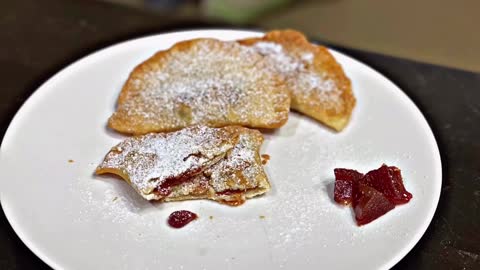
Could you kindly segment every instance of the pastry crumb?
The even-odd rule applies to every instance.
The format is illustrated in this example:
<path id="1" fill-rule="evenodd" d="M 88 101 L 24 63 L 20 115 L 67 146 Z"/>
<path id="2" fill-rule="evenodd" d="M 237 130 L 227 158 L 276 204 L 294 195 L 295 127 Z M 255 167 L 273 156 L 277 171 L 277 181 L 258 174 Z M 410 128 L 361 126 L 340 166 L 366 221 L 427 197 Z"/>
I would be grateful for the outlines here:
<path id="1" fill-rule="evenodd" d="M 209 216 L 209 219 L 212 220 L 213 218 L 213 216 Z"/>
<path id="2" fill-rule="evenodd" d="M 74 163 L 74 160 L 72 159 L 70 159 L 69 158 L 68 163 Z"/>
<path id="3" fill-rule="evenodd" d="M 265 219 L 265 216 L 264 215 L 260 215 L 259 218 L 261 219 Z"/>
<path id="4" fill-rule="evenodd" d="M 261 155 L 262 163 L 263 165 L 267 164 L 270 159 L 270 156 L 267 154 L 263 154 Z"/>

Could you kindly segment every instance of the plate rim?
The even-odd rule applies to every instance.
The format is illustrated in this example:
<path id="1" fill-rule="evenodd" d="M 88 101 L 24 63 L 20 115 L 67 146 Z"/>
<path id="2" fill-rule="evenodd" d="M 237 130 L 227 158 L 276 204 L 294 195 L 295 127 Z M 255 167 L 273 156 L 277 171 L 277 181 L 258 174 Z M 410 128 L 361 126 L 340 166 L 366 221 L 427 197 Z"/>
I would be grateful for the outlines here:
<path id="1" fill-rule="evenodd" d="M 106 53 L 110 53 L 132 43 L 161 36 L 169 35 L 193 33 L 203 33 L 208 32 L 218 34 L 229 32 L 233 33 L 237 32 L 246 33 L 257 36 L 266 33 L 258 30 L 219 28 L 202 28 L 200 29 L 191 29 L 176 31 L 161 32 L 124 40 L 94 51 L 83 56 L 65 66 L 56 72 L 36 88 L 18 109 L 8 126 L 0 143 L 0 169 L 4 163 L 2 151 L 4 144 L 9 140 L 11 132 L 16 129 L 16 125 L 25 114 L 29 106 L 35 102 L 45 90 L 42 90 L 68 74 L 66 71 L 79 65 L 83 65 L 95 58 Z M 435 153 L 434 163 L 438 165 L 439 180 L 437 189 L 435 190 L 434 199 L 432 206 L 423 222 L 409 242 L 405 245 L 393 256 L 388 261 L 382 265 L 383 268 L 390 269 L 404 258 L 422 238 L 431 224 L 439 203 L 443 178 L 442 156 L 434 133 L 430 125 L 421 110 L 407 94 L 396 84 L 387 77 L 369 65 L 347 54 L 325 46 L 335 57 L 340 56 L 358 63 L 371 74 L 387 83 L 392 85 L 398 93 L 421 117 L 421 121 L 427 127 L 427 131 L 429 138 L 434 144 L 433 149 Z M 21 227 L 13 217 L 13 213 L 5 206 L 5 202 L 2 198 L 1 194 L 4 189 L 0 189 L 0 205 L 8 222 L 13 230 L 26 247 L 45 263 L 54 269 L 65 269 L 47 255 L 41 252 L 35 243 L 29 239 L 26 232 Z"/>

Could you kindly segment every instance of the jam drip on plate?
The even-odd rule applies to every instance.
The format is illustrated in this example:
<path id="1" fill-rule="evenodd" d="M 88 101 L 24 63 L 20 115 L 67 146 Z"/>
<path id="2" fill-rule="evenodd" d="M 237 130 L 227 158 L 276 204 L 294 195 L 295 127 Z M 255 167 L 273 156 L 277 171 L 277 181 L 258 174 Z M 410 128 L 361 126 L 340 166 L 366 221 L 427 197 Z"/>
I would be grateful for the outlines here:
<path id="1" fill-rule="evenodd" d="M 197 218 L 198 217 L 195 213 L 185 210 L 179 210 L 181 211 L 176 211 L 170 214 L 170 215 L 167 221 L 170 226 L 174 228 L 181 228 Z"/>

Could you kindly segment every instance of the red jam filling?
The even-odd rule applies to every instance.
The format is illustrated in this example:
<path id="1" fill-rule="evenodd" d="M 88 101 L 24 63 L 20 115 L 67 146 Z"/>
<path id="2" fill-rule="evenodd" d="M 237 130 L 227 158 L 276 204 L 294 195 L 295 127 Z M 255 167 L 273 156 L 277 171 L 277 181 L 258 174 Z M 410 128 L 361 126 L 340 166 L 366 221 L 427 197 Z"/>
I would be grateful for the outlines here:
<path id="1" fill-rule="evenodd" d="M 413 196 L 404 187 L 400 169 L 393 166 L 388 166 L 384 164 L 379 169 L 373 170 L 364 175 L 354 170 L 348 169 L 335 169 L 334 171 L 336 180 L 335 181 L 334 198 L 337 203 L 347 205 L 351 203 L 354 209 L 355 217 L 358 225 L 364 225 L 376 219 L 391 210 L 397 205 L 408 203 Z"/>
<path id="2" fill-rule="evenodd" d="M 335 179 L 334 196 L 334 200 L 338 203 L 347 205 L 352 202 L 352 195 L 353 183 L 356 182 L 364 176 L 363 174 L 358 172 L 354 170 L 348 169 L 338 168 L 334 169 Z"/>
<path id="3" fill-rule="evenodd" d="M 189 181 L 193 178 L 192 177 L 201 172 L 201 168 L 193 168 L 175 177 L 171 177 L 164 180 L 162 184 L 155 188 L 154 192 L 162 197 L 165 197 L 169 195 L 172 191 L 173 187 L 180 185 L 185 182 Z"/>
<path id="4" fill-rule="evenodd" d="M 197 218 L 197 216 L 195 213 L 185 210 L 179 210 L 181 211 L 176 211 L 170 214 L 170 215 L 167 221 L 170 226 L 174 228 L 181 228 Z"/>
<path id="5" fill-rule="evenodd" d="M 369 223 L 393 209 L 396 206 L 388 200 L 382 193 L 373 188 L 363 184 L 359 184 L 353 203 L 355 218 L 359 226 Z"/>
<path id="6" fill-rule="evenodd" d="M 402 204 L 409 202 L 413 195 L 406 190 L 403 184 L 401 173 L 397 167 L 391 166 L 390 167 L 384 164 L 379 169 L 368 172 L 361 180 L 362 183 L 371 187 L 372 187 L 381 192 L 395 205 Z"/>

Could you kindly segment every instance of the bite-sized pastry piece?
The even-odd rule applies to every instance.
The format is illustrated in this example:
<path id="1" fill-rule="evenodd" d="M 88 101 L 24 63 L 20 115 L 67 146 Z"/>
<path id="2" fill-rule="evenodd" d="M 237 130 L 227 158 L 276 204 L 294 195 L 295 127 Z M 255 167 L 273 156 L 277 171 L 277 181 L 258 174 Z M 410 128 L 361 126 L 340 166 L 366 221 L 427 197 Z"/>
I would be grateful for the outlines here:
<path id="1" fill-rule="evenodd" d="M 403 180 L 401 174 L 401 170 L 394 166 L 388 166 L 384 164 L 379 168 L 375 170 L 369 171 L 364 177 L 359 180 L 362 184 L 372 187 L 376 189 L 385 195 L 392 203 L 396 205 L 408 203 L 413 197 L 411 193 L 407 191 L 403 184 Z"/>
<path id="2" fill-rule="evenodd" d="M 340 65 L 325 47 L 319 45 L 311 44 L 302 33 L 292 30 L 276 31 L 267 32 L 263 37 L 240 40 L 240 44 L 251 46 L 255 48 L 262 54 L 271 56 L 274 68 L 287 77 L 287 83 L 291 93 L 291 108 L 313 118 L 340 132 L 348 123 L 356 102 L 351 87 L 351 83 Z"/>
<path id="3" fill-rule="evenodd" d="M 178 43 L 169 49 L 158 53 L 139 65 L 132 71 L 119 96 L 116 110 L 108 122 L 109 127 L 123 133 L 134 134 L 145 134 L 151 132 L 167 132 L 198 124 L 219 127 L 229 125 L 239 125 L 260 128 L 278 128 L 287 121 L 290 104 L 289 92 L 281 75 L 266 66 L 270 65 L 265 57 L 250 47 L 242 46 L 235 42 L 229 42 L 212 39 L 196 39 Z"/>
<path id="4" fill-rule="evenodd" d="M 150 134 L 129 138 L 113 148 L 96 170 L 96 174 L 112 173 L 120 176 L 134 188 L 146 199 L 150 200 L 173 201 L 196 199 L 209 199 L 231 205 L 240 205 L 247 199 L 264 193 L 269 190 L 270 186 L 262 165 L 260 156 L 258 151 L 263 141 L 263 137 L 259 131 L 237 126 L 230 126 L 222 128 L 212 128 L 201 126 L 194 126 L 176 132 L 165 134 Z"/>
<path id="5" fill-rule="evenodd" d="M 182 182 L 198 174 L 224 157 L 228 151 L 234 147 L 238 140 L 237 130 L 231 127 L 223 128 L 210 128 L 202 126 L 195 126 L 171 133 L 154 133 L 128 138 L 111 149 L 96 170 L 96 174 L 110 173 L 117 174 L 128 182 L 146 199 L 158 199 L 159 188 L 163 183 Z"/>

